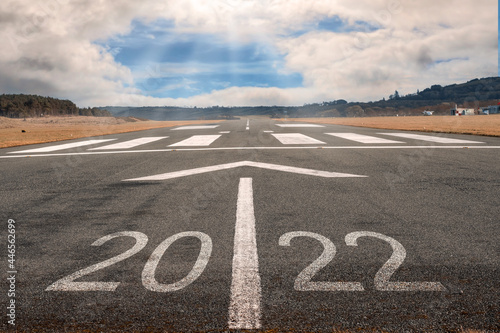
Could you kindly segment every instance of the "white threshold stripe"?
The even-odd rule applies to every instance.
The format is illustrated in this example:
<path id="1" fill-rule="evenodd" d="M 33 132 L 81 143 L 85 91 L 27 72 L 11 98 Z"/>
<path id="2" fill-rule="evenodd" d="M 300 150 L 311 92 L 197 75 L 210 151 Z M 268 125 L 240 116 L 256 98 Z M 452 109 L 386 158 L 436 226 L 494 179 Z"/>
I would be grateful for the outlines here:
<path id="1" fill-rule="evenodd" d="M 261 328 L 261 282 L 259 273 L 253 198 L 252 178 L 241 178 L 239 184 L 234 241 L 234 251 L 232 271 L 231 296 L 228 325 L 230 329 L 257 329 Z"/>
<path id="2" fill-rule="evenodd" d="M 24 150 L 20 151 L 10 152 L 11 153 L 37 153 L 50 152 L 54 151 L 67 149 L 79 147 L 96 144 L 111 141 L 117 139 L 101 139 L 99 140 L 90 140 L 63 144 L 51 146 L 40 148 Z"/>
<path id="3" fill-rule="evenodd" d="M 399 137 L 418 140 L 433 142 L 438 143 L 483 143 L 483 142 L 467 140 L 456 139 L 450 138 L 441 137 L 437 136 L 425 135 L 406 133 L 377 133 L 379 134 Z"/>
<path id="4" fill-rule="evenodd" d="M 295 167 L 258 162 L 248 161 L 239 161 L 241 162 L 236 162 L 210 166 L 178 171 L 155 175 L 125 180 L 123 181 L 154 181 L 165 180 L 200 174 L 217 171 L 230 169 L 240 167 L 254 167 L 271 170 L 314 176 L 329 178 L 358 177 L 365 177 L 367 176 L 333 172 L 317 170 Z"/>
<path id="5" fill-rule="evenodd" d="M 322 125 L 308 124 L 277 124 L 275 125 L 280 127 L 287 128 L 303 128 L 301 127 L 308 128 L 326 127 Z"/>
<path id="6" fill-rule="evenodd" d="M 304 147 L 226 147 L 204 148 L 163 149 L 147 150 L 134 150 L 112 151 L 104 151 L 69 153 L 54 153 L 46 154 L 24 155 L 16 155 L 0 156 L 0 159 L 21 158 L 44 157 L 58 157 L 65 156 L 88 155 L 128 154 L 141 153 L 153 153 L 176 152 L 212 151 L 250 150 L 285 150 L 316 149 L 320 150 L 345 149 L 407 149 L 463 149 L 465 148 L 474 150 L 475 149 L 500 149 L 500 146 L 306 146 Z"/>
<path id="7" fill-rule="evenodd" d="M 287 145 L 292 144 L 326 144 L 326 143 L 315 139 L 300 133 L 280 133 L 278 134 L 270 134 L 273 136 L 277 139 L 283 144 Z"/>
<path id="8" fill-rule="evenodd" d="M 369 144 L 380 143 L 388 144 L 389 143 L 403 143 L 405 142 L 391 140 L 365 135 L 363 135 L 355 133 L 325 133 L 325 134 L 345 139 L 357 142 Z"/>
<path id="9" fill-rule="evenodd" d="M 191 126 L 186 126 L 178 127 L 171 130 L 191 130 L 208 129 L 213 129 L 219 127 L 219 125 L 189 125 Z"/>
<path id="10" fill-rule="evenodd" d="M 147 137 L 139 138 L 123 142 L 113 144 L 95 148 L 87 149 L 90 150 L 108 150 L 127 149 L 135 147 L 141 145 L 157 141 L 163 139 L 168 138 L 168 136 L 166 137 Z"/>
<path id="11" fill-rule="evenodd" d="M 184 140 L 171 145 L 169 145 L 169 147 L 182 146 L 208 146 L 220 137 L 222 136 L 220 135 L 196 135 Z"/>

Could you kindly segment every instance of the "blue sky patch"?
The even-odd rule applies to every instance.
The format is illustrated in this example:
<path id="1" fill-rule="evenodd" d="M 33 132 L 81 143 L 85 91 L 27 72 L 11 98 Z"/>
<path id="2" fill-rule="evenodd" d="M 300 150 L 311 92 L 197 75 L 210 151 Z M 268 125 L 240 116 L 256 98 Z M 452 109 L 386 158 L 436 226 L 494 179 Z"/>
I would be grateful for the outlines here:
<path id="1" fill-rule="evenodd" d="M 332 16 L 322 20 L 317 23 L 317 29 L 321 30 L 325 30 L 340 33 L 344 33 L 356 31 L 370 32 L 380 29 L 374 25 L 364 21 L 357 21 L 353 24 L 349 24 L 346 20 L 342 20 L 339 16 Z"/>
<path id="2" fill-rule="evenodd" d="M 288 88 L 302 86 L 302 76 L 296 73 L 290 74 L 282 74 L 240 73 L 227 71 L 229 72 L 210 73 L 212 72 L 191 74 L 175 76 L 157 77 L 145 78 L 137 82 L 136 87 L 140 89 L 145 95 L 156 97 L 171 97 L 186 98 L 201 94 L 236 86 L 241 87 L 269 87 Z"/>
<path id="3" fill-rule="evenodd" d="M 439 59 L 435 61 L 435 64 L 447 63 L 449 62 L 461 60 L 459 61 L 467 61 L 470 59 L 467 57 L 457 57 L 455 58 L 443 59 Z"/>
<path id="4" fill-rule="evenodd" d="M 146 95 L 157 97 L 183 98 L 235 86 L 242 87 L 272 87 L 285 88 L 302 87 L 303 77 L 297 73 L 289 73 L 283 70 L 284 66 L 284 55 L 279 53 L 276 48 L 264 42 L 241 43 L 227 41 L 223 37 L 211 34 L 180 34 L 174 30 L 174 24 L 165 20 L 146 24 L 134 20 L 130 34 L 113 38 L 99 44 L 107 48 L 114 57 L 116 61 L 131 69 L 136 81 L 136 87 Z"/>

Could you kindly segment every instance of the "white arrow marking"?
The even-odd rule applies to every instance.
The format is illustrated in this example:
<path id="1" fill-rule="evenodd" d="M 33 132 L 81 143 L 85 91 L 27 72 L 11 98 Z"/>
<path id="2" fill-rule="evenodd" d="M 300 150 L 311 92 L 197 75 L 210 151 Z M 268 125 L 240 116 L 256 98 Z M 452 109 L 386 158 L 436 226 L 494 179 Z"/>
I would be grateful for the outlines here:
<path id="1" fill-rule="evenodd" d="M 141 181 L 164 180 L 188 176 L 216 171 L 229 169 L 246 166 L 293 173 L 329 178 L 342 177 L 366 177 L 368 176 L 331 172 L 309 169 L 288 166 L 264 163 L 248 161 L 240 161 L 242 162 L 237 162 L 217 165 L 192 169 L 173 172 L 138 178 L 123 180 L 126 181 Z"/>
<path id="2" fill-rule="evenodd" d="M 231 299 L 229 311 L 229 319 L 228 323 L 230 329 L 258 329 L 262 326 L 260 322 L 261 314 L 260 306 L 261 300 L 261 286 L 258 265 L 258 260 L 253 199 L 252 178 L 241 178 L 239 185 L 234 242 L 234 251 L 232 272 Z"/>

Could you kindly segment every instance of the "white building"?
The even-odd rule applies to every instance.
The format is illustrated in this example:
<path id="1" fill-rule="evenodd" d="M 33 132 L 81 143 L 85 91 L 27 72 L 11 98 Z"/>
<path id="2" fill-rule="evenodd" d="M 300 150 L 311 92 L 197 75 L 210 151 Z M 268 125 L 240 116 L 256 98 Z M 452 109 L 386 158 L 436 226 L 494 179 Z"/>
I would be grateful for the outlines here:
<path id="1" fill-rule="evenodd" d="M 458 108 L 456 104 L 455 107 L 456 108 L 451 109 L 451 115 L 459 116 L 464 115 L 474 115 L 475 113 L 475 109 L 467 108 Z"/>

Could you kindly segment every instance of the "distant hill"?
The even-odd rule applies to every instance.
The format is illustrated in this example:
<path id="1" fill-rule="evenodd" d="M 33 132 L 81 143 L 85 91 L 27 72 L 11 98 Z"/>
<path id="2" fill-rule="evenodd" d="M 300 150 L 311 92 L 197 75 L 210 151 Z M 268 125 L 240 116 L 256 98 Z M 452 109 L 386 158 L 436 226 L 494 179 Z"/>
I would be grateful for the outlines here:
<path id="1" fill-rule="evenodd" d="M 194 120 L 203 119 L 207 120 L 224 119 L 232 119 L 238 116 L 251 115 L 264 115 L 283 114 L 284 110 L 291 109 L 287 107 L 266 106 L 252 107 L 221 107 L 217 106 L 204 108 L 167 107 L 119 107 L 107 106 L 104 108 L 117 117 L 140 117 L 155 120 Z"/>
<path id="2" fill-rule="evenodd" d="M 35 95 L 15 94 L 4 94 L 0 96 L 0 116 L 13 118 L 34 117 L 39 117 L 45 115 L 72 115 L 95 116 L 113 116 L 107 111 L 100 108 L 79 108 L 72 102 L 68 100 L 62 100 L 49 97 L 44 97 Z"/>
<path id="3" fill-rule="evenodd" d="M 423 110 L 429 109 L 438 114 L 449 114 L 450 109 L 456 104 L 466 107 L 475 108 L 496 104 L 500 98 L 500 77 L 491 77 L 489 78 L 476 79 L 460 84 L 454 84 L 446 86 L 434 85 L 421 91 L 402 96 L 396 91 L 385 99 L 373 102 L 348 102 L 342 99 L 333 101 L 309 104 L 295 107 L 273 106 L 243 107 L 224 107 L 216 106 L 204 108 L 190 108 L 169 106 L 159 107 L 121 107 L 109 106 L 102 108 L 79 108 L 71 101 L 33 95 L 0 95 L 0 116 L 17 118 L 24 117 L 32 117 L 44 115 L 72 115 L 128 117 L 145 118 L 155 120 L 166 120 L 231 119 L 241 116 L 256 115 L 267 115 L 273 117 L 353 117 L 403 115 L 421 115 Z"/>
<path id="4" fill-rule="evenodd" d="M 449 114 L 450 109 L 456 104 L 474 108 L 496 104 L 500 97 L 500 77 L 491 77 L 490 78 L 476 79 L 460 84 L 454 84 L 446 86 L 434 85 L 421 91 L 402 96 L 396 91 L 386 99 L 373 102 L 348 102 L 344 100 L 339 100 L 327 102 L 308 104 L 296 107 L 272 106 L 246 107 L 221 107 L 217 106 L 205 108 L 188 108 L 167 106 L 163 107 L 119 107 L 107 106 L 106 109 L 116 116 L 127 116 L 147 118 L 154 120 L 181 120 L 204 119 L 217 119 L 253 115 L 268 115 L 272 117 L 282 117 L 286 115 L 290 117 L 351 117 L 374 116 L 407 115 L 421 115 L 423 110 L 429 109 L 435 111 L 435 114 Z"/>

